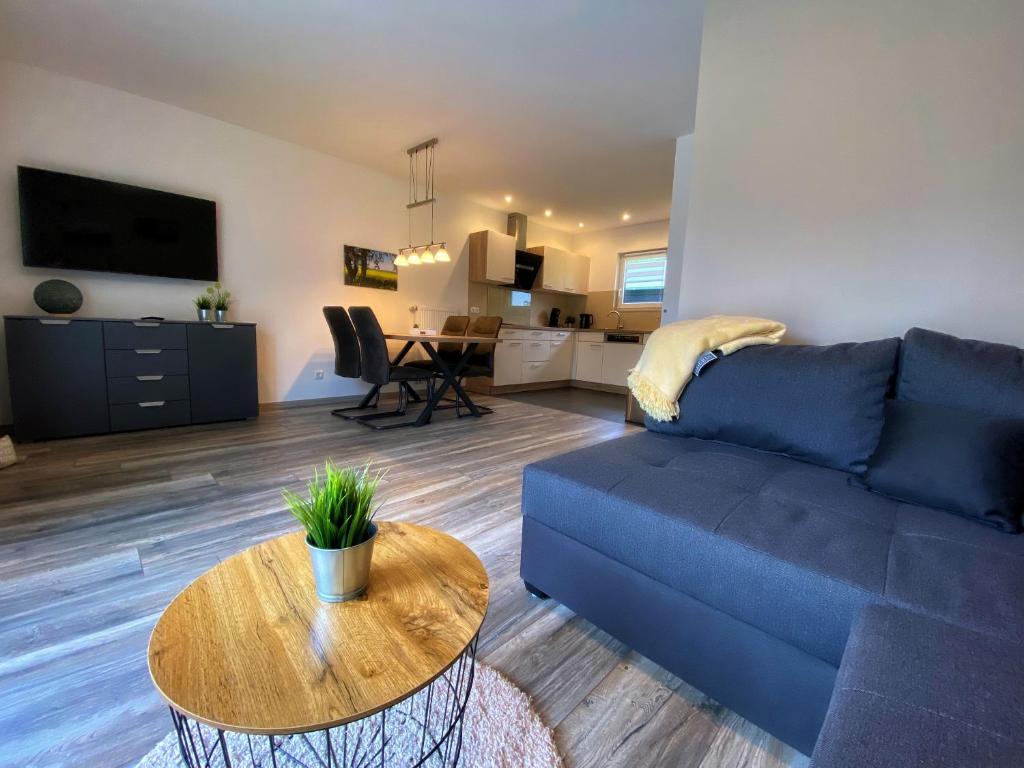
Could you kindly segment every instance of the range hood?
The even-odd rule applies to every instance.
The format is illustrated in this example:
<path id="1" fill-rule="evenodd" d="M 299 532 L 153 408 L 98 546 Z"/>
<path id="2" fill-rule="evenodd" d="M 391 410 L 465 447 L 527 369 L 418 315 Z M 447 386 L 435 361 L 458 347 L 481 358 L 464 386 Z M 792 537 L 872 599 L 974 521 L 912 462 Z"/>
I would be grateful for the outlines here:
<path id="1" fill-rule="evenodd" d="M 526 251 L 517 249 L 515 252 L 515 271 L 514 288 L 522 290 L 531 290 L 539 273 L 541 265 L 543 261 L 543 256 Z"/>
<path id="2" fill-rule="evenodd" d="M 543 260 L 543 256 L 526 251 L 528 220 L 526 214 L 515 212 L 508 215 L 506 233 L 516 239 L 514 288 L 522 290 L 531 290 L 539 273 Z"/>

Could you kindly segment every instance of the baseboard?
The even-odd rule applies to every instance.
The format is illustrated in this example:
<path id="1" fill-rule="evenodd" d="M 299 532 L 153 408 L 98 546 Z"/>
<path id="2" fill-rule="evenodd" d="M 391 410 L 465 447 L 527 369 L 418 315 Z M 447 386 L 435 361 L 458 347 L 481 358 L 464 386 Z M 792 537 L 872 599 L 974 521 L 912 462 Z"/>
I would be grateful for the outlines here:
<path id="1" fill-rule="evenodd" d="M 618 394 L 628 394 L 628 388 L 623 386 L 611 385 L 595 382 L 590 382 L 575 380 L 571 382 L 571 386 L 575 388 Z"/>

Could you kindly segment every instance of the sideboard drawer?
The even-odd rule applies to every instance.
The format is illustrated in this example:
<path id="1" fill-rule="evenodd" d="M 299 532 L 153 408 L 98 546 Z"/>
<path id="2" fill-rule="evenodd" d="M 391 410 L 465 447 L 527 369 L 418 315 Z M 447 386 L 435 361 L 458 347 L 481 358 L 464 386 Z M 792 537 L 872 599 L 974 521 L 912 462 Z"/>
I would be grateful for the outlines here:
<path id="1" fill-rule="evenodd" d="M 188 400 L 180 401 L 146 401 L 139 403 L 110 405 L 110 426 L 112 431 L 127 431 L 189 424 L 191 420 Z"/>
<path id="2" fill-rule="evenodd" d="M 139 348 L 130 350 L 106 350 L 106 369 L 108 378 L 125 377 L 132 377 L 140 375 L 188 375 L 187 351 L 183 350 L 151 348 Z"/>
<path id="3" fill-rule="evenodd" d="M 182 350 L 186 349 L 186 325 L 178 323 L 166 323 L 142 321 L 122 321 L 112 322 L 108 321 L 103 323 L 104 342 L 107 349 L 133 350 L 138 349 L 171 349 Z"/>
<path id="4" fill-rule="evenodd" d="M 172 376 L 158 375 L 112 378 L 108 380 L 108 396 L 110 404 L 126 404 L 155 401 L 174 401 L 189 399 L 188 376 L 182 375 Z"/>

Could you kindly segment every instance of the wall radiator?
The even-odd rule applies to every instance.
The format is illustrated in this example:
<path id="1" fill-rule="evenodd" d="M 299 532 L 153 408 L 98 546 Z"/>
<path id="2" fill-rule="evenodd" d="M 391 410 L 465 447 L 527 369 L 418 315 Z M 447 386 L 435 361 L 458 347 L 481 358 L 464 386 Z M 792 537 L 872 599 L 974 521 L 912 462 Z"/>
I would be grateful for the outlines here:
<path id="1" fill-rule="evenodd" d="M 415 314 L 415 321 L 420 329 L 431 329 L 440 332 L 449 316 L 460 313 L 457 310 L 425 307 L 418 307 Z"/>

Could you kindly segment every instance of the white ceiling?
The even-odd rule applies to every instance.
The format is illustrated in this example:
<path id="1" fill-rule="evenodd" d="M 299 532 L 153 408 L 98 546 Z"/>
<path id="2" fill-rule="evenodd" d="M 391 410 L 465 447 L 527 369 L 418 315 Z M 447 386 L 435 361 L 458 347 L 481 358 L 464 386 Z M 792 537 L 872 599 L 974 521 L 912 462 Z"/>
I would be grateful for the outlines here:
<path id="1" fill-rule="evenodd" d="M 575 231 L 581 219 L 589 230 L 621 224 L 621 212 L 629 210 L 633 223 L 669 217 L 675 137 L 693 130 L 704 0 L 133 0 L 0 0 L 0 56 L 173 104 L 402 176 L 407 173 L 406 147 L 437 135 L 437 192 L 459 191 L 491 207 L 519 210 L 538 218 L 550 206 L 553 226 Z"/>

